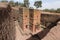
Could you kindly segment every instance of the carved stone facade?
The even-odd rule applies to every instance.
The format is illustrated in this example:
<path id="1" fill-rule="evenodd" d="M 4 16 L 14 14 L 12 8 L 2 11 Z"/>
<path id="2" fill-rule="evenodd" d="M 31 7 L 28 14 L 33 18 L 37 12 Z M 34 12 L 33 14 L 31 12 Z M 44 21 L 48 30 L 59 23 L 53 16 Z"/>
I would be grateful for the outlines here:
<path id="1" fill-rule="evenodd" d="M 25 30 L 28 29 L 32 31 L 32 32 L 36 32 L 36 29 L 37 31 L 39 24 L 40 26 L 40 17 L 41 13 L 40 10 L 31 9 L 25 8 L 23 8 L 23 30 L 27 31 Z"/>

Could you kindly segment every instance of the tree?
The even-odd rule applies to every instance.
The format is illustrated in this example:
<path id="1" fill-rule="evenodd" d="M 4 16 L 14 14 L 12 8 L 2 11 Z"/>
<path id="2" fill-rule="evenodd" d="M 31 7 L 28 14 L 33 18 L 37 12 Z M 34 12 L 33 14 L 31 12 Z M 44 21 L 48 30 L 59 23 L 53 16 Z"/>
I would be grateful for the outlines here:
<path id="1" fill-rule="evenodd" d="M 23 3 L 19 3 L 19 6 L 24 7 L 24 4 Z"/>
<path id="2" fill-rule="evenodd" d="M 44 11 L 48 12 L 49 10 L 50 9 L 45 9 L 42 11 Z"/>
<path id="3" fill-rule="evenodd" d="M 24 0 L 24 7 L 29 7 L 29 0 Z"/>
<path id="4" fill-rule="evenodd" d="M 54 9 L 50 9 L 49 12 L 56 12 L 56 10 Z"/>
<path id="5" fill-rule="evenodd" d="M 8 2 L 8 0 L 1 0 L 1 2 Z"/>
<path id="6" fill-rule="evenodd" d="M 54 9 L 45 9 L 42 11 L 50 12 L 54 12 L 55 14 L 56 10 Z"/>
<path id="7" fill-rule="evenodd" d="M 11 6 L 15 6 L 15 5 L 14 1 L 10 1 L 9 3 Z"/>
<path id="8" fill-rule="evenodd" d="M 60 13 L 60 8 L 59 8 L 55 11 L 58 13 Z"/>
<path id="9" fill-rule="evenodd" d="M 34 4 L 35 7 L 37 8 L 42 7 L 42 1 L 36 1 Z"/>
<path id="10" fill-rule="evenodd" d="M 15 6 L 18 6 L 20 4 L 17 2 L 16 1 Z"/>

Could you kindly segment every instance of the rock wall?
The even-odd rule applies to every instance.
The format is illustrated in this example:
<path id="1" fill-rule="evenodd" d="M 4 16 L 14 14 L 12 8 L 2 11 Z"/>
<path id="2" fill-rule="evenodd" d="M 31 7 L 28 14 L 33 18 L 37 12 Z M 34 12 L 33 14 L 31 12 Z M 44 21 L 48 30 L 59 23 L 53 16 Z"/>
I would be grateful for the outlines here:
<path id="1" fill-rule="evenodd" d="M 59 18 L 60 20 L 60 16 L 58 15 L 46 14 L 41 14 L 41 24 L 45 26 L 49 26 L 50 24 L 56 22 Z"/>
<path id="2" fill-rule="evenodd" d="M 11 13 L 10 15 L 11 11 L 11 8 L 8 4 L 8 7 L 4 8 L 0 8 L 0 40 L 15 40 L 15 31 L 14 22 L 11 18 Z"/>

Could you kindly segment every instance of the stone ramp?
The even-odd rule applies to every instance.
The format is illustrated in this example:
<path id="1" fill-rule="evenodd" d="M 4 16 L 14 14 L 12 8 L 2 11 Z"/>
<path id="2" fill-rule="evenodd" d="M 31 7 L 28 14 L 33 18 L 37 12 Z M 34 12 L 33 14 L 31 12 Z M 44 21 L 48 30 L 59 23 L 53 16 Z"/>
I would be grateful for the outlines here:
<path id="1" fill-rule="evenodd" d="M 21 29 L 18 23 L 18 21 L 15 21 L 16 33 L 15 37 L 16 36 L 15 40 L 25 40 L 31 36 L 32 35 L 25 35 L 25 34 Z M 23 32 L 23 36 L 22 34 Z"/>
<path id="2" fill-rule="evenodd" d="M 41 40 L 60 40 L 60 24 L 56 24 L 58 25 L 56 26 L 50 30 L 50 32 Z"/>

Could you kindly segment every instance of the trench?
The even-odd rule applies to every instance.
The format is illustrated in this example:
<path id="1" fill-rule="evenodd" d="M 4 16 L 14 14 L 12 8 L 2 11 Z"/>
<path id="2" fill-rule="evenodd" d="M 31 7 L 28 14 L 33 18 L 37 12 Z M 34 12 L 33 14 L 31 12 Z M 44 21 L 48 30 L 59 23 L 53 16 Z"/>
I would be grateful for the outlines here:
<path id="1" fill-rule="evenodd" d="M 60 20 L 60 16 L 56 21 L 52 22 L 50 22 L 52 23 L 48 25 L 45 29 L 38 33 L 34 35 L 33 35 L 29 38 L 26 40 L 40 40 L 44 38 L 50 31 L 51 29 L 55 27 Z"/>

